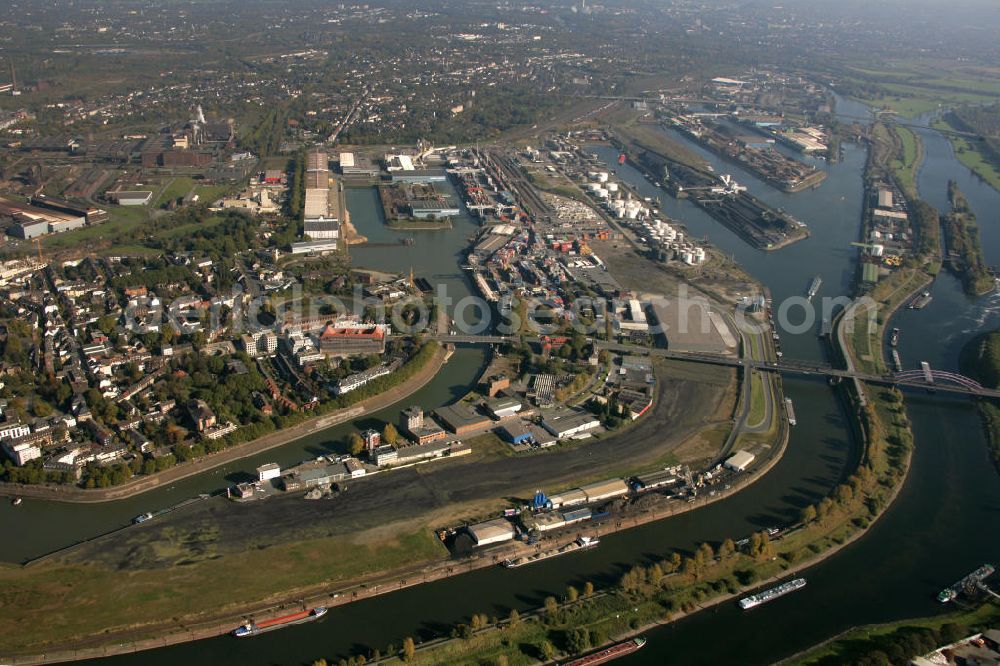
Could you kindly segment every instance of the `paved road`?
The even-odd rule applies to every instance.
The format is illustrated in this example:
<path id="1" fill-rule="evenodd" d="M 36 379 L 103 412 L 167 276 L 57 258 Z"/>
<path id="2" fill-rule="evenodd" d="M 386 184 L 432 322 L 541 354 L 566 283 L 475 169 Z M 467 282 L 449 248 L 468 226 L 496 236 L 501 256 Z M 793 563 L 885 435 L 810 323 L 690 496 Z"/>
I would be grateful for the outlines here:
<path id="1" fill-rule="evenodd" d="M 659 348 L 646 348 L 595 340 L 595 344 L 600 348 L 626 353 L 658 356 L 674 360 L 732 367 L 742 367 L 772 373 L 805 376 L 823 376 L 857 380 L 874 384 L 925 389 L 931 388 L 936 391 L 981 397 L 1000 398 L 1000 390 L 938 383 L 929 386 L 925 381 L 899 378 L 895 375 L 876 375 L 861 373 L 852 368 L 840 369 L 825 365 L 784 359 L 780 362 L 752 359 L 748 360 L 729 356 L 680 352 Z M 477 344 L 499 344 L 518 341 L 517 336 L 491 336 L 457 335 L 453 336 L 441 336 L 440 339 L 456 343 Z M 840 343 L 844 345 L 842 327 L 838 327 L 837 333 Z"/>

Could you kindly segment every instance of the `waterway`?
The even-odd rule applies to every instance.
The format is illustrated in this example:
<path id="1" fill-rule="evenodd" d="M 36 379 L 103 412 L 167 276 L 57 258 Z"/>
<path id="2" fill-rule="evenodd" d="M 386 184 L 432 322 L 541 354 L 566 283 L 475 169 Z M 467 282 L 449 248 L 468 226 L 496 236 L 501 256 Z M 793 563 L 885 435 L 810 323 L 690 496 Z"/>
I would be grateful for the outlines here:
<path id="1" fill-rule="evenodd" d="M 765 664 L 860 623 L 885 621 L 942 611 L 934 594 L 983 561 L 996 560 L 1000 552 L 1000 535 L 993 527 L 1000 504 L 1000 478 L 989 464 L 983 434 L 973 405 L 967 400 L 911 393 L 907 400 L 916 440 L 912 471 L 896 503 L 862 540 L 804 573 L 810 584 L 803 590 L 743 614 L 732 603 L 648 633 L 649 645 L 622 664 Z M 398 644 L 409 634 L 425 640 L 478 612 L 500 615 L 537 606 L 545 596 L 561 594 L 567 584 L 614 582 L 626 568 L 702 542 L 741 537 L 756 529 L 793 520 L 802 506 L 819 498 L 841 481 L 857 456 L 840 403 L 823 381 L 785 380 L 785 390 L 795 401 L 798 418 L 786 455 L 767 476 L 739 494 L 698 511 L 607 537 L 599 548 L 512 571 L 498 568 L 478 571 L 334 609 L 324 620 L 241 642 L 227 637 L 95 662 L 109 665 L 199 663 L 298 664 L 320 657 L 333 658 Z M 601 156 L 645 196 L 661 196 L 664 214 L 684 222 L 694 236 L 706 236 L 770 288 L 776 301 L 803 294 L 814 274 L 824 277 L 820 297 L 849 293 L 856 252 L 850 245 L 859 232 L 864 151 L 847 143 L 843 162 L 820 165 L 829 175 L 819 189 L 790 195 L 779 193 L 749 174 L 706 154 L 719 173 L 731 173 L 767 203 L 785 208 L 811 226 L 810 239 L 773 253 L 755 251 L 688 202 L 672 200 L 627 166 L 618 167 L 613 153 Z M 927 360 L 939 368 L 954 367 L 959 346 L 995 315 L 994 296 L 966 299 L 954 279 L 943 273 L 934 286 L 935 301 L 924 311 L 900 314 L 903 358 Z M 1000 196 L 960 180 L 969 172 L 955 160 L 948 145 L 927 141 L 927 162 L 918 179 L 922 193 L 940 206 L 948 177 L 957 177 L 978 212 L 989 263 L 1000 263 L 995 214 L 1000 208 Z M 781 334 L 787 357 L 819 360 L 826 353 L 814 330 Z M 838 109 L 849 116 L 865 113 L 843 100 Z"/>

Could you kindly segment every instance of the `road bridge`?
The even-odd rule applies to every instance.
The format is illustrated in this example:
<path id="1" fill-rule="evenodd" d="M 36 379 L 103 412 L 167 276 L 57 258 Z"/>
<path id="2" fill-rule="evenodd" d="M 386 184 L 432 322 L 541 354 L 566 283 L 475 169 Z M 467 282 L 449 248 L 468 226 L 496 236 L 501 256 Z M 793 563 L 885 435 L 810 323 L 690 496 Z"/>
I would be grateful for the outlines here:
<path id="1" fill-rule="evenodd" d="M 872 384 L 897 387 L 923 389 L 977 397 L 1000 398 L 1000 391 L 986 388 L 973 380 L 957 373 L 937 370 L 917 370 L 878 375 L 836 368 L 831 365 L 784 358 L 778 362 L 774 362 L 714 354 L 682 352 L 659 348 L 644 348 L 602 341 L 593 341 L 598 348 L 619 352 L 655 356 L 678 361 L 707 364 L 797 376 L 816 376 L 843 379 L 853 379 Z M 519 341 L 518 336 L 491 335 L 437 335 L 428 337 L 442 341 L 466 344 L 501 344 Z"/>

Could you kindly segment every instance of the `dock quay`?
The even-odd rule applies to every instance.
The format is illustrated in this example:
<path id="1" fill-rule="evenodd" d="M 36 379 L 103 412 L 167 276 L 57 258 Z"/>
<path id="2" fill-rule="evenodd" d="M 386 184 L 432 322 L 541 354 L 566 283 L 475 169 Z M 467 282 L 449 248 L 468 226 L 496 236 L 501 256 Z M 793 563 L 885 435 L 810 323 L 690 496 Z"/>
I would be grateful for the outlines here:
<path id="1" fill-rule="evenodd" d="M 783 211 L 772 207 L 752 195 L 728 176 L 720 176 L 711 172 L 674 161 L 656 152 L 636 144 L 632 153 L 636 157 L 632 161 L 635 166 L 663 179 L 663 186 L 674 198 L 687 198 L 756 249 L 774 250 L 810 236 L 805 224 Z"/>

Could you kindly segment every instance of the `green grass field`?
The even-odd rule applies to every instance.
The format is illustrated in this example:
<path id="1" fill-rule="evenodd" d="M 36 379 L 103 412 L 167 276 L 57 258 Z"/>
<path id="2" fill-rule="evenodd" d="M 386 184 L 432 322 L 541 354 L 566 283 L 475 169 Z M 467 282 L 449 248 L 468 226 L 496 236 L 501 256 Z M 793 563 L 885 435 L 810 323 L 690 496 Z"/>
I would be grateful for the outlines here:
<path id="1" fill-rule="evenodd" d="M 105 240 L 109 240 L 113 243 L 124 234 L 137 226 L 148 222 L 151 212 L 147 206 L 119 206 L 113 205 L 105 207 L 109 214 L 109 221 L 60 234 L 49 235 L 42 239 L 43 249 L 60 250 L 75 248 L 87 243 L 99 243 Z"/>
<path id="2" fill-rule="evenodd" d="M 910 128 L 896 126 L 892 128 L 899 138 L 903 149 L 903 154 L 900 159 L 896 159 L 891 162 L 891 167 L 901 188 L 910 196 L 917 196 L 916 176 L 923 160 L 923 150 L 922 143 L 919 138 Z"/>
<path id="3" fill-rule="evenodd" d="M 195 182 L 192 178 L 184 176 L 177 176 L 168 181 L 155 199 L 153 205 L 154 208 L 166 208 L 171 202 L 184 197 L 195 187 Z"/>

